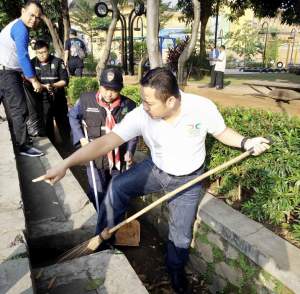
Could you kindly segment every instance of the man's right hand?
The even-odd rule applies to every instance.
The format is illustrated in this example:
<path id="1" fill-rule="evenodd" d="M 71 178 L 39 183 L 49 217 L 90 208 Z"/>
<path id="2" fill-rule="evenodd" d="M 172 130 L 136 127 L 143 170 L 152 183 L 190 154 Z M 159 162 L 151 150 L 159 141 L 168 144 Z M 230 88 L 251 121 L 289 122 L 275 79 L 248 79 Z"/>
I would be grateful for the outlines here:
<path id="1" fill-rule="evenodd" d="M 81 138 L 80 141 L 81 147 L 82 147 L 88 144 L 89 143 L 88 139 L 84 138 Z"/>
<path id="2" fill-rule="evenodd" d="M 63 163 L 48 170 L 47 170 L 46 174 L 43 175 L 32 181 L 35 182 L 44 181 L 47 183 L 51 185 L 55 184 L 57 182 L 65 176 L 67 169 Z"/>

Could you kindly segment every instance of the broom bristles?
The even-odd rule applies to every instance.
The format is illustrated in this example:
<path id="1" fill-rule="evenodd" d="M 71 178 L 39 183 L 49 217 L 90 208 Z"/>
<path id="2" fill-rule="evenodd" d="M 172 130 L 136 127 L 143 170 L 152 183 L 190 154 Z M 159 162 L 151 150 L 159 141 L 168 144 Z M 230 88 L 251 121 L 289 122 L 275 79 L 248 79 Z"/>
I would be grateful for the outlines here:
<path id="1" fill-rule="evenodd" d="M 80 257 L 86 255 L 90 254 L 93 252 L 101 245 L 102 241 L 102 240 L 99 235 L 98 235 L 84 242 L 69 250 L 65 253 L 58 259 L 57 263 L 61 263 L 65 261 Z"/>

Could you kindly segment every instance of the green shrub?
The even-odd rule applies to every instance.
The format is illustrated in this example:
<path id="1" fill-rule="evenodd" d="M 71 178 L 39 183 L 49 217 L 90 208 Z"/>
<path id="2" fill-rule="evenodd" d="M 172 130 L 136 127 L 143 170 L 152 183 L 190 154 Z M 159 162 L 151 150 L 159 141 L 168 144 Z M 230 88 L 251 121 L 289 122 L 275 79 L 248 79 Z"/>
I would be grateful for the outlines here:
<path id="1" fill-rule="evenodd" d="M 97 60 L 95 60 L 92 54 L 88 54 L 84 60 L 84 68 L 89 74 L 93 74 L 96 75 L 96 72 Z"/>
<path id="2" fill-rule="evenodd" d="M 98 82 L 96 78 L 86 77 L 71 77 L 69 83 L 67 90 L 67 94 L 69 98 L 69 104 L 74 105 L 82 93 L 92 91 L 96 91 L 98 88 Z"/>
<path id="3" fill-rule="evenodd" d="M 127 85 L 122 89 L 121 94 L 124 94 L 122 95 L 126 96 L 136 102 L 138 106 L 141 102 L 141 99 L 139 90 L 139 86 L 131 85 Z"/>
<path id="4" fill-rule="evenodd" d="M 97 91 L 99 86 L 98 82 L 96 78 L 86 77 L 71 77 L 70 80 L 69 85 L 67 89 L 67 94 L 69 98 L 69 104 L 74 105 L 82 93 L 92 91 Z M 133 100 L 139 105 L 141 101 L 139 91 L 139 86 L 129 85 L 123 88 L 121 92 L 123 95 L 127 96 Z"/>
<path id="5" fill-rule="evenodd" d="M 300 120 L 297 118 L 290 118 L 284 115 L 271 113 L 264 111 L 239 108 L 233 109 L 225 109 L 221 110 L 225 119 L 227 126 L 231 127 L 247 137 L 258 136 L 270 136 L 274 142 L 271 148 L 266 152 L 258 157 L 253 156 L 222 172 L 221 174 L 213 176 L 211 180 L 220 179 L 219 193 L 224 194 L 228 193 L 239 184 L 242 190 L 242 194 L 241 211 L 251 218 L 259 221 L 279 225 L 287 222 L 291 222 L 299 217 L 300 193 Z M 209 137 L 207 141 L 208 165 L 208 170 L 240 154 L 240 150 L 228 147 Z M 295 230 L 297 226 L 292 227 Z"/>

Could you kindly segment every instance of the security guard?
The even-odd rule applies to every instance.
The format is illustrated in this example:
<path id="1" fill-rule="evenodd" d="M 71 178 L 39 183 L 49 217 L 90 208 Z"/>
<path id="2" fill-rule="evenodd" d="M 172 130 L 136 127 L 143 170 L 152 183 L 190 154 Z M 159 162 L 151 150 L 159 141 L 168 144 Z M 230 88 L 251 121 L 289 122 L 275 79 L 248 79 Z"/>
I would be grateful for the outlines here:
<path id="1" fill-rule="evenodd" d="M 64 89 L 68 83 L 68 74 L 64 64 L 63 60 L 54 56 L 49 53 L 49 44 L 42 40 L 38 40 L 35 45 L 36 57 L 31 60 L 36 72 L 38 78 L 42 84 L 43 89 L 42 93 L 37 95 L 39 102 L 39 111 L 41 114 L 47 136 L 52 140 L 54 137 L 54 119 L 62 138 L 69 138 L 70 134 L 70 127 L 67 115 L 68 111 L 68 107 Z"/>
<path id="2" fill-rule="evenodd" d="M 126 114 L 136 107 L 136 104 L 130 99 L 120 94 L 120 92 L 123 87 L 123 78 L 121 72 L 114 68 L 110 68 L 103 71 L 100 80 L 100 87 L 98 92 L 91 92 L 83 93 L 78 100 L 73 108 L 69 112 L 69 119 L 72 131 L 74 146 L 79 145 L 84 146 L 88 141 L 102 136 L 111 131 L 115 124 L 121 121 Z M 96 160 L 93 169 L 95 177 L 98 195 L 98 202 L 101 203 L 106 191 L 109 182 L 112 176 L 116 175 L 131 165 L 137 142 L 136 137 L 108 154 Z M 88 197 L 97 210 L 93 187 L 92 171 L 90 166 L 87 166 L 87 172 L 89 187 Z M 84 131 L 85 125 L 89 139 L 85 139 Z"/>

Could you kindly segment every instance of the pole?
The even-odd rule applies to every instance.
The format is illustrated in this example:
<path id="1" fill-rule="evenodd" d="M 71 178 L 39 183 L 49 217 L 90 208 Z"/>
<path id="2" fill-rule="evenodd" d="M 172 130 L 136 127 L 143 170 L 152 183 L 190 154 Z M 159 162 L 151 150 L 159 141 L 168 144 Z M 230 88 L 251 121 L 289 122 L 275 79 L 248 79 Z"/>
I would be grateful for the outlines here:
<path id="1" fill-rule="evenodd" d="M 124 47 L 124 52 L 122 58 L 123 67 L 125 75 L 129 74 L 128 73 L 127 55 L 127 25 L 125 17 L 120 12 L 120 16 L 121 24 L 123 23 L 122 30 L 122 43 L 123 43 L 122 47 Z"/>
<path id="2" fill-rule="evenodd" d="M 129 31 L 129 67 L 129 73 L 130 75 L 134 75 L 134 61 L 133 44 L 133 22 L 136 17 L 136 15 L 135 15 L 132 20 L 132 17 L 135 11 L 135 9 L 133 9 L 130 14 L 129 17 L 128 21 Z"/>
<path id="3" fill-rule="evenodd" d="M 294 27 L 291 32 L 291 36 L 293 33 L 293 40 L 292 47 L 291 51 L 290 64 L 293 64 L 293 55 L 295 40 L 296 34 L 296 30 Z"/>
<path id="4" fill-rule="evenodd" d="M 215 38 L 214 43 L 216 49 L 217 46 L 217 36 L 218 26 L 219 10 L 219 4 L 220 0 L 217 1 L 216 12 L 216 16 L 215 31 Z"/>

